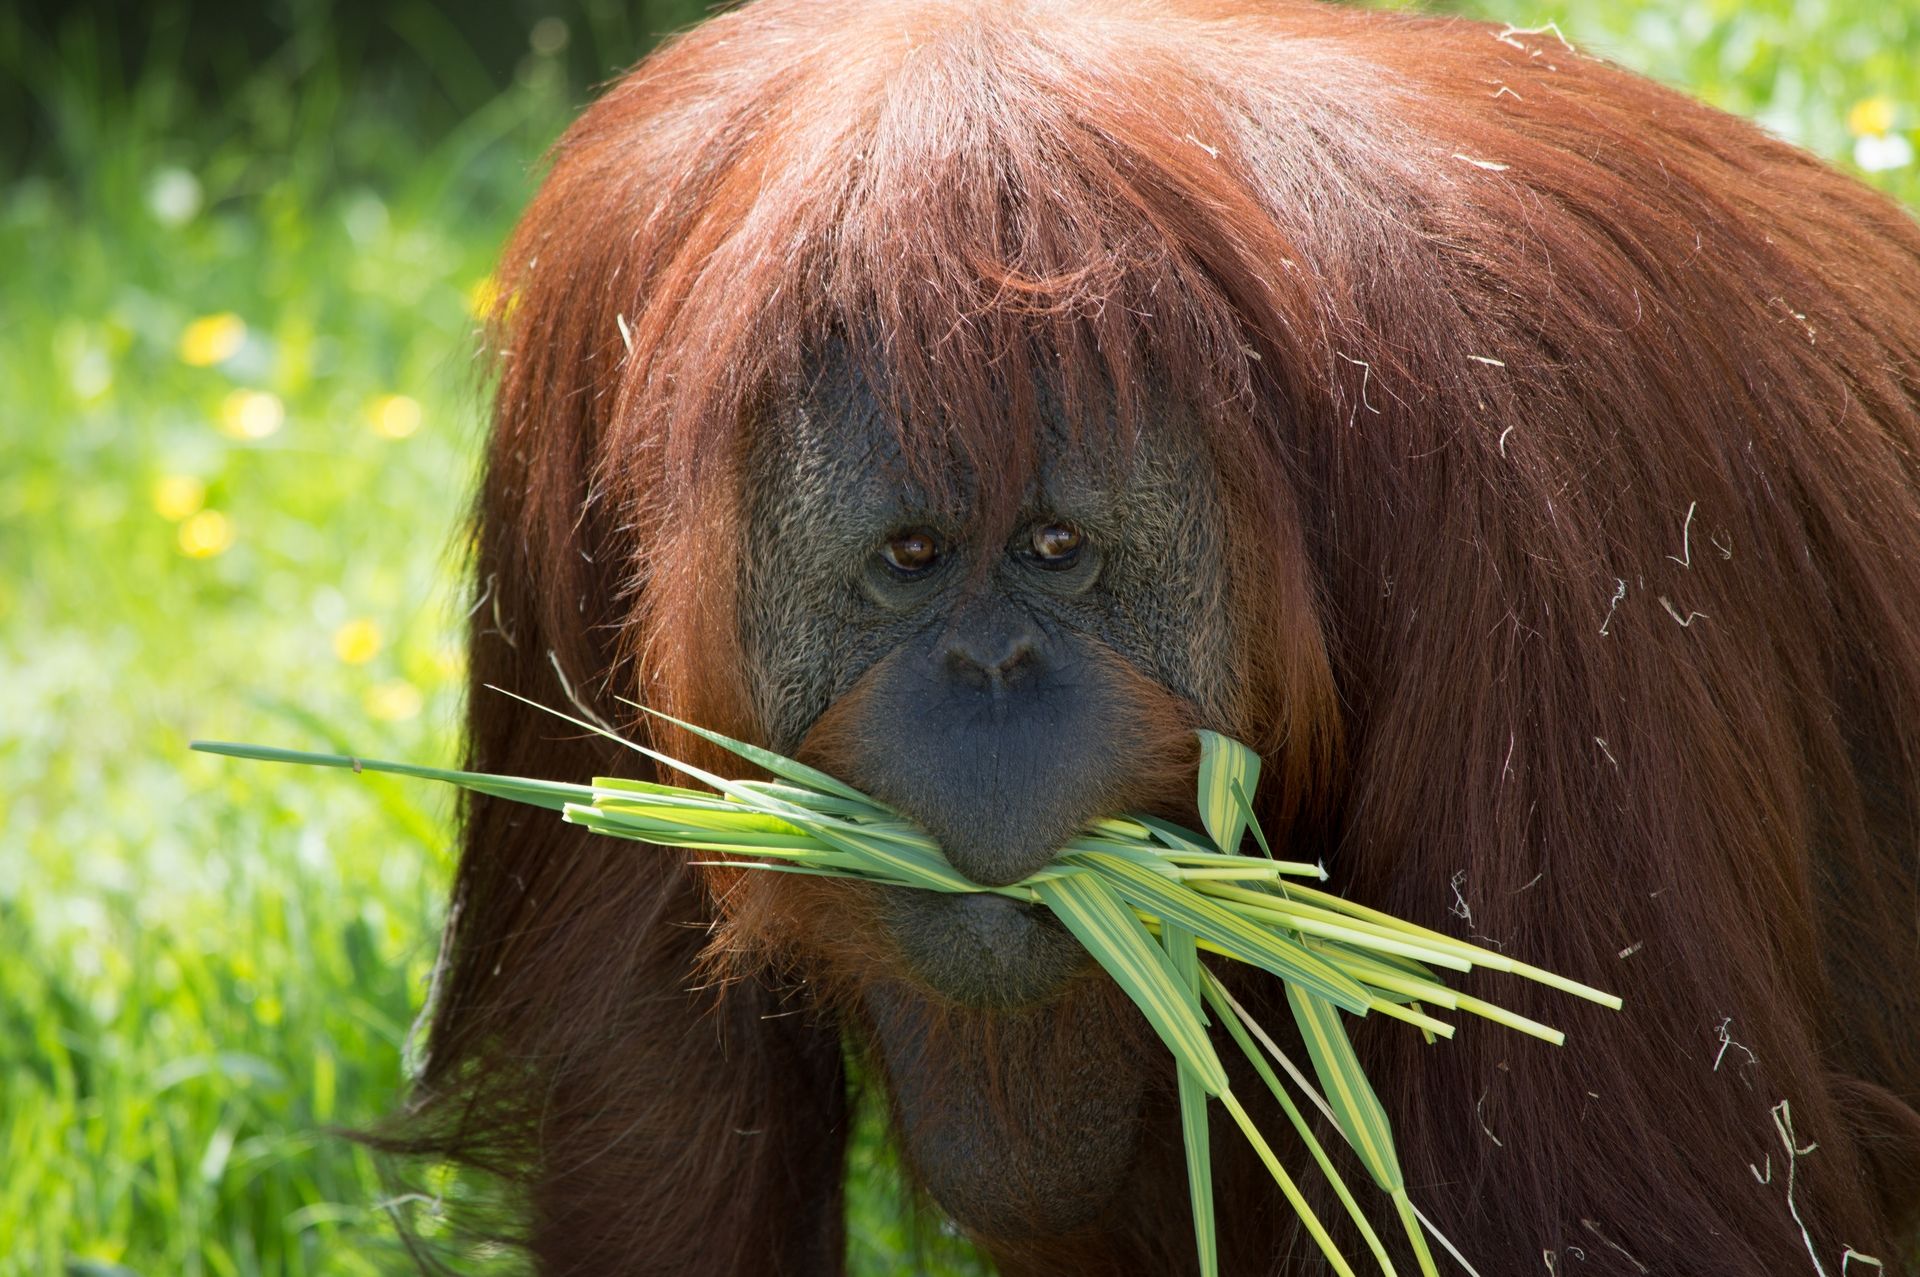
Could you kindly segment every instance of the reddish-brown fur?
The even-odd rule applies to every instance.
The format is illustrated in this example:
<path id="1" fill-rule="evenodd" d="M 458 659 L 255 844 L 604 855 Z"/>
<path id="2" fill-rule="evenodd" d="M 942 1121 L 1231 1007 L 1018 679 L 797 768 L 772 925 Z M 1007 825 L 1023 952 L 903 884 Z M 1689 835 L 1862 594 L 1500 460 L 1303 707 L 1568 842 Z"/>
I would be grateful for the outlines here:
<path id="1" fill-rule="evenodd" d="M 1391 1022 L 1356 1027 L 1418 1201 L 1484 1272 L 1771 1274 L 1839 1270 L 1846 1244 L 1901 1267 L 1920 1193 L 1920 234 L 1894 204 L 1747 125 L 1539 37 L 1463 22 L 1220 0 L 1165 6 L 790 2 L 749 4 L 671 42 L 600 99 L 556 147 L 551 174 L 505 256 L 497 417 L 479 513 L 470 765 L 570 780 L 635 770 L 634 760 L 481 689 L 491 683 L 558 705 L 571 695 L 644 735 L 622 695 L 752 738 L 733 628 L 743 442 L 800 384 L 809 354 L 844 336 L 899 410 L 905 452 L 929 470 L 956 453 L 1008 478 L 987 500 L 1009 502 L 1034 459 L 1036 378 L 1078 419 L 1148 411 L 1144 386 L 1194 406 L 1228 491 L 1245 696 L 1230 726 L 1269 755 L 1265 816 L 1302 856 L 1325 855 L 1341 891 L 1624 994 L 1618 1016 L 1511 981 L 1468 985 L 1570 1031 L 1559 1051 L 1476 1022 L 1437 1048 Z M 841 1040 L 873 1031 L 836 991 L 893 977 L 884 951 L 832 944 L 845 884 L 743 883 L 726 946 L 781 959 L 715 972 L 708 933 L 728 908 L 679 855 L 586 836 L 546 814 L 479 798 L 468 809 L 447 972 L 409 1137 L 524 1187 L 530 1246 L 547 1272 L 834 1272 L 846 1112 Z M 1192 1263 L 1177 1135 L 1162 1085 L 1132 1183 L 1099 1230 L 1041 1245 L 982 1237 L 1009 1271 L 1166 1271 Z M 1219 1135 L 1222 1245 L 1236 1272 L 1313 1267 L 1283 1205 L 1226 1132 Z M 1053 1048 L 1021 1024 L 964 1017 L 938 1041 L 1040 1069 Z M 1135 1027 L 1096 980 L 1073 992 L 1073 1022 Z M 1789 1171 L 1769 1110 L 1786 1099 L 1803 1153 Z"/>

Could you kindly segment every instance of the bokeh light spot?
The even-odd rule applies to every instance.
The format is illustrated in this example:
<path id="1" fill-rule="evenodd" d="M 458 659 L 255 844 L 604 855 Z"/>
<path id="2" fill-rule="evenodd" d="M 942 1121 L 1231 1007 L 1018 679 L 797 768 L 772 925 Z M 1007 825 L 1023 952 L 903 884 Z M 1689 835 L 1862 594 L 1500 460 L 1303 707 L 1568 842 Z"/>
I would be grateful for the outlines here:
<path id="1" fill-rule="evenodd" d="M 1874 173 L 1902 169 L 1915 160 L 1915 148 L 1907 136 L 1896 134 L 1869 134 L 1855 139 L 1852 155 L 1855 164 L 1865 172 Z"/>
<path id="2" fill-rule="evenodd" d="M 151 176 L 146 193 L 148 209 L 157 221 L 168 227 L 177 227 L 191 220 L 203 206 L 203 193 L 201 184 L 191 172 L 177 167 L 166 167 L 158 170 Z"/>
<path id="3" fill-rule="evenodd" d="M 206 367 L 222 363 L 238 352 L 246 338 L 247 326 L 239 316 L 230 311 L 198 317 L 183 330 L 178 346 L 178 355 L 182 362 L 194 367 Z"/>
<path id="4" fill-rule="evenodd" d="M 263 439 L 277 432 L 285 421 L 285 408 L 279 397 L 269 392 L 247 389 L 236 389 L 226 396 L 221 405 L 218 418 L 221 431 L 233 438 L 249 440 Z"/>
<path id="5" fill-rule="evenodd" d="M 1858 101 L 1849 110 L 1847 124 L 1849 131 L 1856 136 L 1878 136 L 1887 134 L 1893 128 L 1896 111 L 1894 102 L 1886 96 L 1875 96 Z"/>
<path id="6" fill-rule="evenodd" d="M 199 477 L 181 474 L 170 474 L 157 479 L 152 486 L 150 498 L 153 509 L 163 518 L 175 522 L 186 519 L 201 510 L 205 503 L 206 485 Z"/>
<path id="7" fill-rule="evenodd" d="M 202 510 L 181 521 L 177 534 L 178 545 L 182 553 L 193 559 L 208 559 L 222 554 L 232 546 L 235 536 L 231 521 L 218 510 Z"/>
<path id="8" fill-rule="evenodd" d="M 397 722 L 413 719 L 420 714 L 424 706 L 424 694 L 413 684 L 405 680 L 393 680 L 371 687 L 364 696 L 364 706 L 368 714 L 375 719 L 386 722 Z"/>
<path id="9" fill-rule="evenodd" d="M 369 618 L 356 618 L 338 627 L 333 635 L 332 641 L 335 654 L 344 663 L 358 665 L 372 660 L 382 648 L 382 635 L 376 623 Z"/>
<path id="10" fill-rule="evenodd" d="M 423 410 L 418 401 L 408 396 L 393 394 L 376 399 L 369 409 L 369 420 L 375 433 L 387 439 L 402 439 L 412 435 L 419 429 L 423 418 Z"/>

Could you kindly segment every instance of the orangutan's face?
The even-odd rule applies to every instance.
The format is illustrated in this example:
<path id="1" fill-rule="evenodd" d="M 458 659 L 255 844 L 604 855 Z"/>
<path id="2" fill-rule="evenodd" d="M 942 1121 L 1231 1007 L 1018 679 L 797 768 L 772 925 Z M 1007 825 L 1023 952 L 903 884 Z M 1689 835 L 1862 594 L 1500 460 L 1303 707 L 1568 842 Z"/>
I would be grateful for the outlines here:
<path id="1" fill-rule="evenodd" d="M 842 367 L 830 368 L 802 407 L 765 433 L 751 465 L 741 621 L 757 710 L 776 749 L 810 755 L 929 829 L 959 871 L 985 886 L 1011 884 L 1041 867 L 1086 821 L 1122 808 L 1177 803 L 1192 783 L 1178 768 L 1194 724 L 1219 721 L 1230 696 L 1232 646 L 1223 518 L 1208 460 L 1192 432 L 1164 419 L 1123 450 L 1109 422 L 1083 423 L 1076 432 L 1052 414 L 1034 474 L 1011 513 L 987 515 L 979 478 L 956 466 L 944 499 L 907 477 L 885 409 Z M 1085 953 L 1049 915 L 996 895 L 944 895 L 900 889 L 881 914 L 912 979 L 963 1005 L 1016 1006 L 1044 1000 L 1084 963 Z"/>

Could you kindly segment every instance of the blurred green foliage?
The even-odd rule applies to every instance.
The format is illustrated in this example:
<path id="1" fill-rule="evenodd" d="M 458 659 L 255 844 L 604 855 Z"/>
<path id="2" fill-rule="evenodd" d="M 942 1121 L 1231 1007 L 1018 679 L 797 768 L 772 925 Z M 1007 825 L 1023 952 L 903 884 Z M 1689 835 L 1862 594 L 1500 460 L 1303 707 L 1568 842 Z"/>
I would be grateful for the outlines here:
<path id="1" fill-rule="evenodd" d="M 452 760 L 460 669 L 460 531 L 485 396 L 473 315 L 501 236 L 534 187 L 536 158 L 598 79 L 678 19 L 593 1 L 568 21 L 527 9 L 511 58 L 489 54 L 442 11 L 420 3 L 393 8 L 383 62 L 332 34 L 325 5 L 293 6 L 263 55 L 191 59 L 185 13 L 152 17 L 136 50 L 124 28 L 78 16 L 50 26 L 0 14 L 0 81 L 31 98 L 35 131 L 0 176 L 0 739 L 0 1274 L 355 1274 L 405 1271 L 376 1165 L 329 1129 L 373 1124 L 400 1092 L 401 1051 L 425 988 L 449 863 L 446 799 L 427 787 L 290 772 L 186 754 L 190 735 L 360 749 L 436 762 Z M 1574 43 L 1705 95 L 1920 202 L 1920 0 L 1764 0 L 1578 5 L 1563 1 L 1522 7 L 1480 1 L 1462 10 L 1530 27 L 1552 18 Z M 857 1271 L 899 1272 L 912 1242 L 891 1163 L 870 1136 L 859 1141 L 850 1222 Z M 393 1203 L 431 1234 L 431 1195 Z"/>

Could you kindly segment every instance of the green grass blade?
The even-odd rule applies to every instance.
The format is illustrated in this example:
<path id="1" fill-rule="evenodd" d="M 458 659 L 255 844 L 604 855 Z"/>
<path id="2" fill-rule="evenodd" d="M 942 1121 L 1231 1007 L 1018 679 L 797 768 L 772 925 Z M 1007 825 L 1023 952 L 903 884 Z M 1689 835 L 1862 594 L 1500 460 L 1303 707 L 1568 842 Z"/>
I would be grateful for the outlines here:
<path id="1" fill-rule="evenodd" d="M 698 791 L 688 790 L 681 787 L 623 777 L 601 777 L 593 777 L 592 784 L 597 791 L 625 794 L 659 796 L 697 795 L 711 799 L 711 795 L 702 794 Z"/>
<path id="2" fill-rule="evenodd" d="M 1438 1277 L 1436 1264 L 1426 1242 L 1425 1232 L 1406 1191 L 1402 1189 L 1391 1195 L 1406 1235 L 1414 1251 L 1423 1277 Z"/>
<path id="3" fill-rule="evenodd" d="M 1175 851 L 1213 855 L 1224 854 L 1204 840 L 1202 836 L 1174 822 L 1146 814 L 1136 814 L 1133 818 L 1149 830 L 1155 840 Z"/>
<path id="4" fill-rule="evenodd" d="M 804 835 L 787 835 L 764 831 L 730 831 L 699 828 L 627 815 L 610 815 L 596 807 L 569 805 L 564 812 L 570 822 L 661 846 L 722 851 L 730 854 L 834 857 L 866 868 L 866 859 L 837 851 L 818 839 Z"/>
<path id="5" fill-rule="evenodd" d="M 1278 878 L 1276 862 L 1252 860 L 1242 857 L 1246 862 L 1243 866 L 1185 867 L 1170 858 L 1162 858 L 1164 863 L 1174 867 L 1174 872 L 1169 875 L 1183 882 L 1212 881 L 1249 881 L 1272 882 Z"/>
<path id="6" fill-rule="evenodd" d="M 1431 1002 L 1447 1010 L 1458 1009 L 1455 992 L 1431 976 L 1423 978 L 1409 973 L 1405 968 L 1384 961 L 1382 955 L 1331 941 L 1307 938 L 1304 942 L 1309 950 L 1320 954 L 1361 983 L 1401 1003 Z"/>
<path id="7" fill-rule="evenodd" d="M 1476 1015 L 1511 1029 L 1558 1046 L 1565 1043 L 1564 1032 L 1502 1007 L 1464 994 L 1457 994 L 1456 1007 L 1459 1011 Z"/>
<path id="8" fill-rule="evenodd" d="M 1220 1094 L 1228 1086 L 1224 1069 L 1207 1035 L 1197 997 L 1178 983 L 1165 953 L 1107 885 L 1090 873 L 1035 883 L 1033 889 L 1040 901 L 1054 912 L 1133 1001 L 1181 1065 L 1190 1070 L 1210 1094 Z"/>
<path id="9" fill-rule="evenodd" d="M 861 835 L 913 848 L 921 852 L 938 856 L 944 864 L 945 858 L 934 839 L 920 826 L 894 818 L 853 820 L 839 817 L 822 817 L 841 821 L 844 826 L 858 831 Z"/>
<path id="10" fill-rule="evenodd" d="M 1256 789 L 1260 768 L 1260 757 L 1244 744 L 1216 732 L 1202 730 L 1196 733 L 1201 745 L 1197 797 L 1199 812 L 1204 826 L 1220 851 L 1230 853 L 1237 852 L 1246 824 L 1241 805 L 1233 795 L 1236 785 L 1247 795 Z"/>
<path id="11" fill-rule="evenodd" d="M 1407 936 L 1419 943 L 1451 951 L 1473 964 L 1504 973 L 1514 974 L 1618 1011 L 1623 1004 L 1618 996 L 1486 949 L 1350 901 L 1333 893 L 1295 885 L 1289 889 L 1302 900 L 1371 924 L 1377 928 Z"/>
<path id="12" fill-rule="evenodd" d="M 706 796 L 694 801 L 680 801 L 665 797 L 654 799 L 626 798 L 601 795 L 594 804 L 604 815 L 645 820 L 654 824 L 694 829 L 733 832 L 761 832 L 803 837 L 805 830 L 788 819 L 737 803 L 717 802 Z"/>
<path id="13" fill-rule="evenodd" d="M 1411 979 L 1437 985 L 1441 984 L 1440 977 L 1430 968 L 1415 960 L 1354 947 L 1339 941 L 1314 938 L 1307 941 L 1309 947 L 1316 951 L 1338 956 L 1343 965 L 1349 960 L 1362 961 L 1399 973 Z"/>
<path id="14" fill-rule="evenodd" d="M 1231 903 L 1238 912 L 1303 934 L 1343 941 L 1359 948 L 1409 958 L 1418 962 L 1465 972 L 1472 970 L 1474 959 L 1453 946 L 1434 945 L 1427 940 L 1292 898 L 1302 888 L 1290 887 L 1286 895 L 1215 882 L 1201 881 L 1193 889 L 1207 896 Z"/>
<path id="15" fill-rule="evenodd" d="M 810 833 L 841 850 L 868 860 L 875 875 L 891 878 L 900 885 L 950 892 L 972 892 L 984 889 L 954 870 L 939 853 L 865 835 L 855 826 L 827 818 L 805 820 L 789 816 Z"/>
<path id="16" fill-rule="evenodd" d="M 739 784 L 744 788 L 818 813 L 856 821 L 870 821 L 880 817 L 891 818 L 891 813 L 865 800 L 854 800 L 831 794 L 822 793 L 803 786 L 777 781 L 741 780 Z"/>
<path id="17" fill-rule="evenodd" d="M 1201 1079 L 1182 1066 L 1177 1075 L 1184 1143 L 1200 1273 L 1202 1277 L 1218 1277 L 1218 1257 L 1216 1224 L 1211 1168 L 1208 1093 Z M 1201 992 L 1202 971 L 1194 935 L 1175 924 L 1164 926 L 1160 940 L 1177 975 L 1197 997 Z"/>
<path id="18" fill-rule="evenodd" d="M 1222 1104 L 1234 1119 L 1303 1223 L 1338 1277 L 1354 1277 L 1353 1270 L 1327 1232 L 1317 1215 L 1283 1167 L 1237 1098 L 1229 1091 L 1221 1095 Z"/>
<path id="19" fill-rule="evenodd" d="M 1252 808 L 1249 792 L 1236 777 L 1230 785 L 1230 791 L 1242 819 L 1253 835 L 1257 844 L 1265 857 L 1269 860 L 1275 859 L 1274 853 Z"/>
<path id="20" fill-rule="evenodd" d="M 870 859 L 875 876 L 890 877 L 904 885 L 944 891 L 971 891 L 979 888 L 952 869 L 938 853 L 923 853 L 912 847 L 889 848 L 860 834 L 856 825 L 825 816 L 698 767 L 622 737 L 601 726 L 547 707 L 510 691 L 490 685 L 491 689 L 608 739 L 693 778 L 753 809 L 776 814 L 845 852 Z M 848 799 L 870 802 L 861 793 L 826 775 L 775 754 L 650 710 L 646 712 L 676 723 L 793 781 L 817 777 L 827 791 Z"/>
<path id="21" fill-rule="evenodd" d="M 1141 841 L 1150 838 L 1151 832 L 1146 826 L 1130 818 L 1113 816 L 1099 818 L 1091 822 L 1087 828 L 1102 836 Z"/>
<path id="22" fill-rule="evenodd" d="M 1166 857 L 1155 846 L 1082 836 L 1067 842 L 1060 850 L 1060 856 L 1066 856 L 1074 853 L 1103 854 L 1121 859 L 1171 880 L 1177 877 L 1180 867 Z M 1244 862 L 1245 858 L 1235 857 L 1230 859 Z"/>
<path id="23" fill-rule="evenodd" d="M 884 805 L 825 772 L 797 762 L 767 749 L 734 739 L 712 730 L 689 723 L 649 707 L 628 701 L 635 708 L 675 725 L 727 750 L 777 776 L 801 786 L 859 803 L 879 812 L 888 811 Z"/>
<path id="24" fill-rule="evenodd" d="M 1262 967 L 1286 980 L 1307 986 L 1340 1006 L 1363 1015 L 1371 1000 L 1363 986 L 1295 941 L 1258 925 L 1220 904 L 1129 861 L 1097 852 L 1072 857 L 1098 870 L 1129 903 L 1167 922 L 1175 923 L 1212 942 L 1238 960 Z"/>
<path id="25" fill-rule="evenodd" d="M 1249 1014 L 1218 981 L 1211 980 L 1205 990 L 1223 1019 L 1229 1022 L 1230 1030 L 1236 1023 L 1258 1039 L 1260 1043 L 1286 1071 L 1295 1084 L 1342 1133 L 1351 1143 L 1352 1139 L 1333 1103 L 1310 1083 Z M 1414 1230 L 1416 1223 L 1432 1228 L 1413 1206 L 1403 1186 L 1389 1191 L 1404 1226 L 1409 1229 L 1409 1237 L 1424 1277 L 1437 1277 L 1424 1235 Z M 1311 1052 L 1314 1048 L 1314 1035 L 1303 1026 L 1302 1031 Z M 1338 1033 L 1338 1041 L 1345 1043 L 1344 1029 L 1335 1020 L 1333 1027 Z M 1236 1040 L 1246 1051 L 1250 1047 L 1242 1038 L 1236 1036 Z M 1395 1178 L 1400 1177 L 1396 1158 L 1392 1168 Z M 1326 1016 L 1337 1016 L 1337 1012 L 1323 1006 Z M 1355 1144 L 1355 1151 L 1366 1161 L 1366 1154 Z M 1289 999 L 1294 998 L 1296 991 L 1289 986 Z M 1351 1048 L 1349 1043 L 1345 1049 L 1351 1057 Z M 1314 1068 L 1319 1069 L 1319 1061 L 1316 1056 Z M 1353 1065 L 1356 1075 L 1358 1071 L 1357 1059 Z M 1443 1244 L 1451 1246 L 1442 1236 Z M 1370 1085 L 1366 1095 L 1372 1095 Z M 1385 1123 L 1383 1112 L 1379 1120 Z M 1321 1084 L 1327 1084 L 1324 1075 Z M 1376 1098 L 1373 1106 L 1379 1107 Z M 1435 1237 L 1441 1236 L 1434 1230 Z"/>
<path id="26" fill-rule="evenodd" d="M 1401 1003 L 1387 998 L 1375 996 L 1370 1005 L 1370 1011 L 1410 1024 L 1421 1030 L 1430 1042 L 1432 1037 L 1451 1039 L 1455 1033 L 1455 1027 L 1428 1014 L 1417 1002 Z"/>
<path id="27" fill-rule="evenodd" d="M 1342 1133 L 1379 1186 L 1390 1193 L 1404 1190 L 1404 1181 L 1393 1143 L 1390 1123 L 1354 1053 L 1337 1008 L 1313 994 L 1289 984 L 1286 993 L 1325 1098 Z"/>
<path id="28" fill-rule="evenodd" d="M 1394 1266 L 1381 1240 L 1321 1142 L 1259 1048 L 1251 1039 L 1234 1006 L 1228 1002 L 1218 981 L 1210 972 L 1202 972 L 1202 995 L 1279 1104 L 1375 1258 L 1385 1277 L 1396 1277 Z"/>
<path id="29" fill-rule="evenodd" d="M 1547 970 L 1516 960 L 1509 960 L 1506 969 L 1509 973 L 1618 1011 L 1624 1003 L 1620 997 Z"/>
<path id="30" fill-rule="evenodd" d="M 189 743 L 192 750 L 208 754 L 252 760 L 397 775 L 451 784 L 462 788 L 558 811 L 568 802 L 591 802 L 595 794 L 590 786 L 560 782 L 479 773 L 343 755 L 228 742 L 196 740 Z"/>

